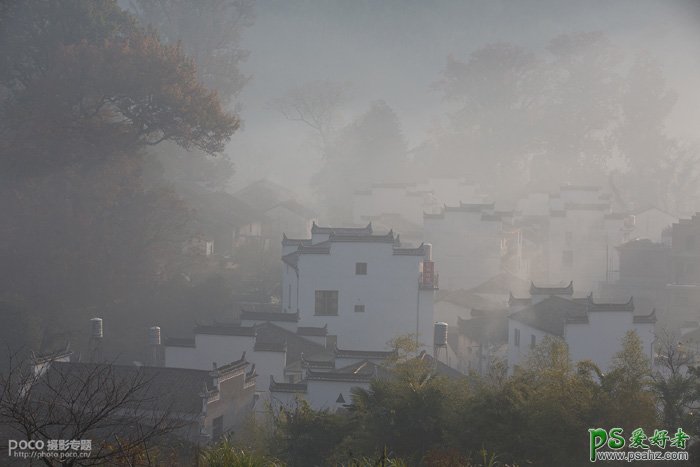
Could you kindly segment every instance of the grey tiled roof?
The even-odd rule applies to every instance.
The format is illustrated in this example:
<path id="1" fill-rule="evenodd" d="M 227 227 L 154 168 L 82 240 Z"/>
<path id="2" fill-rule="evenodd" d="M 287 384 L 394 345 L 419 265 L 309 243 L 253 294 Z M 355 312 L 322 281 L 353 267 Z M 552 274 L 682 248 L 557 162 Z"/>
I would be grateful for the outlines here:
<path id="1" fill-rule="evenodd" d="M 396 357 L 397 353 L 395 350 L 385 351 L 357 350 L 345 350 L 337 348 L 335 350 L 335 358 L 358 358 L 385 359 L 393 357 Z"/>
<path id="2" fill-rule="evenodd" d="M 195 338 L 185 338 L 167 337 L 165 341 L 165 346 L 170 347 L 190 347 L 195 348 Z"/>
<path id="3" fill-rule="evenodd" d="M 578 299 L 568 299 L 557 296 L 551 296 L 529 307 L 511 314 L 510 318 L 554 335 L 563 336 L 565 324 L 588 323 L 588 313 L 603 312 L 627 312 L 631 313 L 635 310 L 632 297 L 625 303 L 597 303 L 593 299 L 591 294 L 587 297 Z M 648 316 L 633 316 L 633 323 L 652 323 L 656 321 L 655 310 Z"/>
<path id="4" fill-rule="evenodd" d="M 573 280 L 568 285 L 564 287 L 559 286 L 549 287 L 539 287 L 534 284 L 534 282 L 531 282 L 530 289 L 530 295 L 573 295 Z"/>
<path id="5" fill-rule="evenodd" d="M 275 382 L 274 377 L 270 374 L 270 383 L 269 388 L 270 392 L 276 392 L 299 393 L 307 393 L 307 386 L 306 382 L 294 383 Z"/>
<path id="6" fill-rule="evenodd" d="M 459 316 L 457 325 L 459 334 L 469 338 L 469 340 L 486 343 L 506 343 L 508 339 L 508 331 L 507 312 L 501 311 L 499 312 L 494 312 L 474 317 L 470 319 L 463 319 Z"/>
<path id="7" fill-rule="evenodd" d="M 596 303 L 593 299 L 591 294 L 586 298 L 587 304 L 587 308 L 589 312 L 602 311 L 633 311 L 635 309 L 632 296 L 627 302 L 619 303 Z"/>
<path id="8" fill-rule="evenodd" d="M 587 305 L 581 302 L 569 300 L 556 296 L 550 296 L 542 301 L 510 315 L 510 318 L 517 321 L 556 336 L 563 336 L 565 325 L 570 320 L 579 321 L 582 319 L 587 319 Z"/>
<path id="9" fill-rule="evenodd" d="M 651 313 L 648 315 L 637 315 L 633 317 L 633 321 L 634 323 L 643 324 L 652 324 L 656 323 L 657 319 L 656 315 L 656 311 L 654 308 Z"/>
<path id="10" fill-rule="evenodd" d="M 297 334 L 301 336 L 319 336 L 319 337 L 327 335 L 327 324 L 322 327 L 297 327 Z"/>
<path id="11" fill-rule="evenodd" d="M 372 228 L 371 221 L 367 226 L 361 227 L 325 227 L 319 226 L 314 222 L 312 225 L 312 234 L 330 234 L 334 233 L 340 235 L 372 235 Z"/>
<path id="12" fill-rule="evenodd" d="M 280 352 L 286 352 L 286 342 L 256 342 L 254 345 L 254 350 L 257 351 Z"/>
<path id="13" fill-rule="evenodd" d="M 532 303 L 532 299 L 531 297 L 527 297 L 519 298 L 521 297 L 516 297 L 511 293 L 510 293 L 508 302 L 510 306 L 521 305 L 531 305 Z"/>
<path id="14" fill-rule="evenodd" d="M 455 369 L 438 360 L 436 361 L 433 357 L 429 355 L 424 351 L 416 358 L 421 361 L 425 361 L 435 366 L 435 374 L 450 379 L 461 379 L 467 376 Z"/>
<path id="15" fill-rule="evenodd" d="M 255 326 L 246 327 L 238 324 L 228 323 L 215 323 L 210 325 L 197 325 L 194 329 L 195 334 L 223 335 L 238 336 L 256 336 L 256 330 Z"/>
<path id="16" fill-rule="evenodd" d="M 300 239 L 288 238 L 285 233 L 284 235 L 283 233 L 282 245 L 287 246 L 311 245 L 312 240 L 310 239 Z"/>
<path id="17" fill-rule="evenodd" d="M 285 343 L 287 352 L 286 357 L 288 364 L 301 360 L 302 354 L 309 358 L 312 357 L 317 360 L 328 360 L 332 359 L 333 354 L 322 345 L 304 338 L 293 332 L 276 325 L 273 323 L 267 322 L 256 327 L 257 333 L 256 344 L 278 344 Z"/>
<path id="18" fill-rule="evenodd" d="M 425 248 L 423 243 L 419 247 L 415 248 L 393 248 L 393 255 L 419 256 L 425 256 Z"/>
<path id="19" fill-rule="evenodd" d="M 240 320 L 261 321 L 295 322 L 299 322 L 299 313 L 269 312 L 250 311 L 241 309 Z"/>
<path id="20" fill-rule="evenodd" d="M 326 381 L 349 382 L 369 382 L 375 378 L 375 374 L 345 372 L 329 371 L 315 371 L 307 368 L 305 378 L 306 381 Z"/>
<path id="21" fill-rule="evenodd" d="M 500 294 L 505 295 L 510 292 L 514 292 L 517 294 L 521 294 L 527 291 L 529 285 L 527 281 L 509 272 L 501 272 L 469 290 L 469 292 L 487 294 Z"/>
<path id="22" fill-rule="evenodd" d="M 306 360 L 302 354 L 301 367 L 302 368 L 330 369 L 335 370 L 335 360 L 324 360 L 320 361 L 312 360 Z"/>
<path id="23" fill-rule="evenodd" d="M 365 243 L 369 242 L 376 243 L 394 243 L 395 241 L 393 230 L 391 230 L 386 234 L 375 235 L 371 234 L 367 235 L 362 235 L 339 233 L 331 233 L 329 237 L 329 242 L 360 242 Z"/>
<path id="24" fill-rule="evenodd" d="M 459 206 L 450 206 L 444 205 L 444 212 L 476 212 L 489 211 L 495 209 L 495 203 L 463 203 L 461 201 Z"/>
<path id="25" fill-rule="evenodd" d="M 97 374 L 102 375 L 98 379 L 107 379 L 108 371 L 112 372 L 113 376 L 109 376 L 109 380 L 130 382 L 137 378 L 142 378 L 146 383 L 133 400 L 152 401 L 154 410 L 170 410 L 181 413 L 198 414 L 202 412 L 202 401 L 205 385 L 208 390 L 214 390 L 214 385 L 210 370 L 200 370 L 159 367 L 141 367 L 121 365 L 112 365 L 110 370 L 106 369 L 111 365 L 100 363 L 54 362 L 45 376 L 51 378 L 55 376 L 67 379 L 68 384 L 74 379 L 76 384 L 93 375 Z M 42 379 L 37 389 L 42 390 Z"/>

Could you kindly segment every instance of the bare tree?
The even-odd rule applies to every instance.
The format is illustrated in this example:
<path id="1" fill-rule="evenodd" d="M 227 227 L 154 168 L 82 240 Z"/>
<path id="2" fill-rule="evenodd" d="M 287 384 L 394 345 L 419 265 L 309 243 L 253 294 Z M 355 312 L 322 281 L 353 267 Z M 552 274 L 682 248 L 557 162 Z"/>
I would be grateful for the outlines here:
<path id="1" fill-rule="evenodd" d="M 105 363 L 83 363 L 19 361 L 14 353 L 10 358 L 9 371 L 0 376 L 0 425 L 5 427 L 9 439 L 42 441 L 47 447 L 52 440 L 90 441 L 89 457 L 38 457 L 45 465 L 56 466 L 122 464 L 131 465 L 135 463 L 151 465 L 155 462 L 154 456 L 163 439 L 197 421 L 195 417 L 178 415 L 170 397 L 161 390 L 154 390 L 154 377 L 137 367 L 121 366 Z"/>
<path id="2" fill-rule="evenodd" d="M 312 130 L 320 140 L 320 148 L 324 157 L 331 143 L 334 133 L 337 128 L 339 108 L 347 100 L 347 86 L 339 83 L 328 81 L 314 81 L 292 88 L 283 97 L 273 100 L 271 105 L 282 113 L 285 118 L 291 121 L 303 123 Z"/>

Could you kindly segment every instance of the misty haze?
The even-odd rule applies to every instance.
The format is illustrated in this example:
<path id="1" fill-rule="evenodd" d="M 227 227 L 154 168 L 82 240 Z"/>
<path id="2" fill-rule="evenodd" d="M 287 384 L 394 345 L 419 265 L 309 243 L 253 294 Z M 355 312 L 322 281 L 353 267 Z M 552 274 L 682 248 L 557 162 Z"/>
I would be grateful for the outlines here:
<path id="1" fill-rule="evenodd" d="M 588 1 L 558 0 L 194 0 L 3 0 L 0 4 L 0 452 L 0 465 L 395 466 L 475 466 L 700 465 L 700 2 L 649 0 Z"/>

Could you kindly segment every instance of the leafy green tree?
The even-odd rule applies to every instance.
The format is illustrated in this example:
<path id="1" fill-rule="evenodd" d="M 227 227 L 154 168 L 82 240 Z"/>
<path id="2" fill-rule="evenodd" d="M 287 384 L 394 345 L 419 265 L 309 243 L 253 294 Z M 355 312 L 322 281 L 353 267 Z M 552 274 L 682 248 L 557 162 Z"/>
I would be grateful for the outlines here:
<path id="1" fill-rule="evenodd" d="M 307 466 L 326 465 L 334 450 L 350 432 L 348 420 L 345 416 L 327 411 L 313 411 L 305 401 L 301 400 L 293 407 L 281 409 L 274 417 L 274 433 L 271 439 L 270 451 L 291 466 Z"/>
<path id="2" fill-rule="evenodd" d="M 689 427 L 694 426 L 696 431 L 699 427 L 696 414 L 700 408 L 700 373 L 697 368 L 693 366 L 694 354 L 688 351 L 674 334 L 663 332 L 657 342 L 658 365 L 652 376 L 652 387 L 655 392 L 661 407 L 661 416 L 666 427 Z"/>
<path id="3" fill-rule="evenodd" d="M 236 446 L 229 438 L 224 438 L 215 444 L 207 448 L 202 452 L 201 457 L 202 462 L 205 467 L 276 467 L 284 465 L 281 462 Z"/>
<path id="4" fill-rule="evenodd" d="M 655 399 L 651 390 L 651 369 L 648 355 L 644 351 L 641 340 L 635 331 L 628 331 L 622 340 L 622 349 L 615 355 L 609 372 L 602 378 L 602 388 L 608 400 L 606 407 L 607 416 L 610 421 L 626 429 L 634 429 L 640 427 L 651 429 L 656 421 Z"/>

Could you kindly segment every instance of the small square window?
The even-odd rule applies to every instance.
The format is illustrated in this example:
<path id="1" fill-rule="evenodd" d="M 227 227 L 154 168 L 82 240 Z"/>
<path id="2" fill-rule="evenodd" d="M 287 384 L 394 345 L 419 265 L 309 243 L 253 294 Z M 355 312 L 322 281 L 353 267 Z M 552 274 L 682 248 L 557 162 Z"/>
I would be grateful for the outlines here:
<path id="1" fill-rule="evenodd" d="M 357 312 L 365 312 L 365 305 L 355 305 L 354 307 L 354 311 Z"/>
<path id="2" fill-rule="evenodd" d="M 356 264 L 356 270 L 355 274 L 358 275 L 366 275 L 367 273 L 367 263 L 363 262 L 359 262 L 357 263 Z"/>

